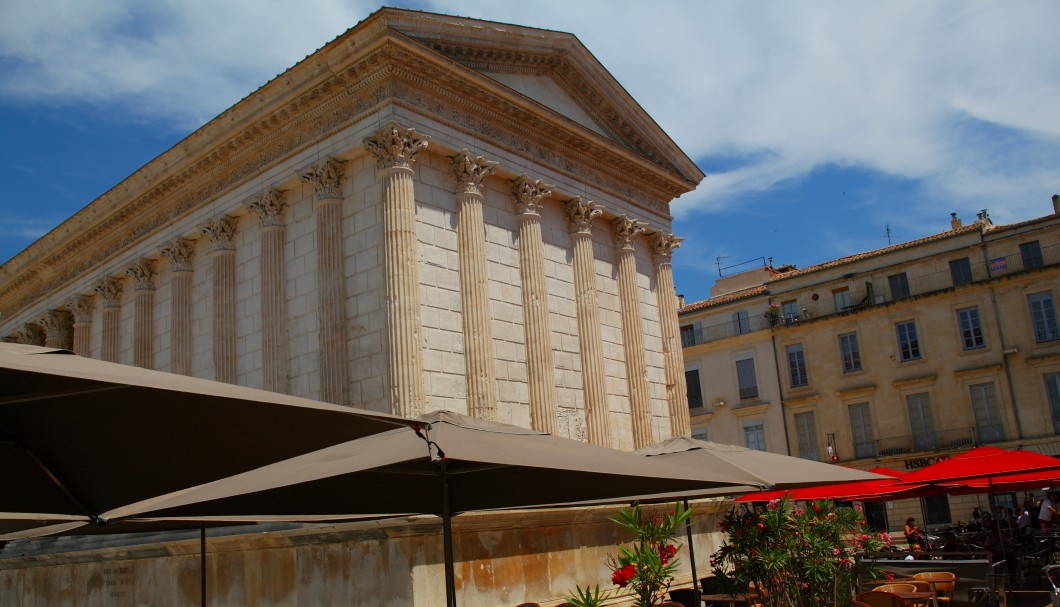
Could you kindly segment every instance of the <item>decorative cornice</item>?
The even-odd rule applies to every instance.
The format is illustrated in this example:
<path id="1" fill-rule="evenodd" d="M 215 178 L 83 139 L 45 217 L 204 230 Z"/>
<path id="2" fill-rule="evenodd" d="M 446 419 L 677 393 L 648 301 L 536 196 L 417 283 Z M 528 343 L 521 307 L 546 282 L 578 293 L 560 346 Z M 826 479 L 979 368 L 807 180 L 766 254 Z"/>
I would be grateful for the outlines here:
<path id="1" fill-rule="evenodd" d="M 161 254 L 169 260 L 172 272 L 188 272 L 192 271 L 192 263 L 194 258 L 195 248 L 194 242 L 181 238 L 176 238 L 171 241 L 163 245 L 159 250 Z"/>
<path id="2" fill-rule="evenodd" d="M 67 300 L 65 306 L 73 315 L 74 322 L 80 324 L 92 322 L 92 316 L 94 308 L 93 302 L 90 296 L 82 294 Z"/>
<path id="3" fill-rule="evenodd" d="M 252 197 L 244 203 L 247 209 L 255 213 L 259 217 L 262 227 L 275 227 L 284 225 L 283 216 L 286 209 L 285 192 L 269 187 L 267 190 Z"/>
<path id="4" fill-rule="evenodd" d="M 604 207 L 592 201 L 585 201 L 580 197 L 575 197 L 567 202 L 565 205 L 568 217 L 570 233 L 591 234 L 592 228 L 592 221 L 601 215 Z"/>
<path id="5" fill-rule="evenodd" d="M 430 137 L 425 135 L 419 135 L 414 128 L 402 128 L 394 122 L 390 122 L 387 126 L 362 140 L 363 146 L 376 157 L 378 167 L 382 169 L 397 168 L 410 168 L 417 154 L 428 147 Z"/>
<path id="6" fill-rule="evenodd" d="M 646 227 L 644 223 L 638 220 L 629 217 L 623 214 L 612 220 L 616 238 L 616 244 L 619 249 L 634 250 L 634 239 L 638 236 L 646 231 Z"/>
<path id="7" fill-rule="evenodd" d="M 310 165 L 299 174 L 300 179 L 313 185 L 315 189 L 315 200 L 339 200 L 343 199 L 341 186 L 344 173 L 344 162 L 328 157 L 321 162 Z"/>
<path id="8" fill-rule="evenodd" d="M 222 251 L 235 250 L 235 242 L 236 224 L 234 218 L 222 215 L 222 216 L 210 219 L 200 227 L 200 232 L 209 238 L 213 246 L 215 252 Z"/>
<path id="9" fill-rule="evenodd" d="M 464 149 L 452 158 L 452 167 L 451 176 L 455 183 L 457 193 L 482 195 L 482 182 L 493 173 L 495 168 L 499 163 L 495 161 L 489 161 L 481 156 L 472 156 L 468 150 Z"/>
<path id="10" fill-rule="evenodd" d="M 101 298 L 102 306 L 106 308 L 120 307 L 120 302 L 122 290 L 122 286 L 120 280 L 115 277 L 108 276 L 101 279 L 93 288 L 94 292 Z"/>
<path id="11" fill-rule="evenodd" d="M 652 248 L 653 258 L 656 264 L 669 263 L 672 258 L 673 250 L 679 248 L 685 238 L 677 237 L 671 233 L 656 232 L 648 236 Z"/>
<path id="12" fill-rule="evenodd" d="M 154 290 L 154 285 L 153 279 L 155 275 L 155 271 L 153 265 L 153 261 L 145 257 L 141 257 L 132 263 L 123 273 L 133 280 L 135 291 Z"/>
<path id="13" fill-rule="evenodd" d="M 539 217 L 542 205 L 540 201 L 545 198 L 551 196 L 553 185 L 544 184 L 541 180 L 531 179 L 526 173 L 511 181 L 512 194 L 515 205 L 515 214 L 521 218 L 525 216 L 532 216 Z"/>
<path id="14" fill-rule="evenodd" d="M 934 384 L 937 378 L 934 374 L 922 376 L 906 379 L 896 380 L 892 382 L 892 386 L 898 389 L 906 389 L 916 387 L 928 386 Z"/>

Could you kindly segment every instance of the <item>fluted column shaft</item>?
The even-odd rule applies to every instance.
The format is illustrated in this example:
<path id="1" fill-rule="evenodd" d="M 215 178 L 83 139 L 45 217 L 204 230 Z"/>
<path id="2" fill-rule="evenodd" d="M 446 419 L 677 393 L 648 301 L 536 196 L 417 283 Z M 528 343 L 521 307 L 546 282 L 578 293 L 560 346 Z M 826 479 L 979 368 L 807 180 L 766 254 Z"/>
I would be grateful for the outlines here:
<path id="1" fill-rule="evenodd" d="M 614 221 L 619 244 L 618 257 L 618 280 L 624 351 L 629 395 L 634 448 L 640 448 L 652 444 L 651 416 L 644 348 L 644 339 L 637 282 L 636 258 L 633 239 L 644 230 L 637 221 L 621 216 Z"/>
<path id="2" fill-rule="evenodd" d="M 92 315 L 93 308 L 91 298 L 85 295 L 79 295 L 67 302 L 67 308 L 71 311 L 73 318 L 73 332 L 72 347 L 75 354 L 85 357 L 90 356 L 91 331 Z"/>
<path id="3" fill-rule="evenodd" d="M 286 207 L 282 192 L 271 189 L 249 200 L 246 207 L 258 214 L 261 224 L 261 252 L 260 257 L 262 328 L 262 353 L 263 385 L 266 390 L 283 393 L 288 392 L 289 362 L 286 337 L 287 330 L 286 267 L 284 256 L 286 232 L 283 216 Z"/>
<path id="4" fill-rule="evenodd" d="M 194 242 L 178 238 L 161 247 L 161 252 L 171 263 L 171 324 L 170 328 L 171 370 L 175 374 L 192 375 L 192 262 L 194 255 Z"/>
<path id="5" fill-rule="evenodd" d="M 318 295 L 321 359 L 321 384 L 323 401 L 347 405 L 348 395 L 346 340 L 345 285 L 342 246 L 342 199 L 325 199 L 316 201 L 315 208 L 317 231 Z"/>
<path id="6" fill-rule="evenodd" d="M 651 238 L 655 268 L 655 274 L 666 382 L 667 402 L 670 416 L 672 436 L 688 436 L 691 432 L 683 358 L 679 336 L 678 305 L 671 261 L 673 249 L 679 247 L 682 240 L 671 234 L 655 233 Z"/>
<path id="7" fill-rule="evenodd" d="M 120 353 L 120 308 L 121 284 L 116 278 L 108 277 L 96 285 L 95 290 L 101 299 L 102 335 L 100 356 L 101 360 L 112 362 L 118 362 Z"/>
<path id="8" fill-rule="evenodd" d="M 415 129 L 404 129 L 392 124 L 364 140 L 365 147 L 376 156 L 383 184 L 384 280 L 386 303 L 387 366 L 391 412 L 404 417 L 415 417 L 422 412 L 425 399 L 420 307 L 418 242 L 415 230 L 416 223 L 413 161 L 416 154 L 428 145 L 427 139 L 416 134 Z"/>
<path id="9" fill-rule="evenodd" d="M 235 221 L 228 217 L 221 217 L 209 221 L 202 229 L 202 233 L 209 237 L 213 245 L 212 260 L 213 279 L 212 288 L 213 314 L 213 362 L 216 381 L 236 383 L 237 375 L 236 346 L 235 277 Z"/>
<path id="10" fill-rule="evenodd" d="M 573 244 L 574 282 L 583 389 L 585 402 L 588 441 L 605 447 L 610 445 L 609 415 L 605 385 L 602 337 L 599 321 L 599 312 L 591 225 L 592 219 L 602 214 L 602 208 L 591 201 L 583 202 L 579 197 L 567 202 Z"/>
<path id="11" fill-rule="evenodd" d="M 149 260 L 142 258 L 135 262 L 126 270 L 126 274 L 133 280 L 135 301 L 134 306 L 133 361 L 134 365 L 144 368 L 154 368 L 154 329 L 153 306 L 154 302 L 153 265 Z"/>
<path id="12" fill-rule="evenodd" d="M 495 421 L 497 410 L 496 381 L 494 367 L 494 348 L 492 334 L 485 232 L 482 203 L 482 182 L 492 171 L 495 162 L 486 161 L 481 157 L 474 158 L 465 150 L 454 158 L 453 174 L 457 185 L 456 201 L 458 212 L 457 230 L 462 324 L 465 348 L 467 399 L 469 412 L 472 416 Z"/>
<path id="13" fill-rule="evenodd" d="M 554 378 L 554 367 L 540 218 L 540 201 L 552 193 L 549 186 L 523 175 L 512 183 L 518 223 L 518 238 L 524 319 L 524 332 L 527 354 L 528 387 L 530 403 L 531 422 L 533 429 L 552 434 L 556 433 L 557 402 Z"/>

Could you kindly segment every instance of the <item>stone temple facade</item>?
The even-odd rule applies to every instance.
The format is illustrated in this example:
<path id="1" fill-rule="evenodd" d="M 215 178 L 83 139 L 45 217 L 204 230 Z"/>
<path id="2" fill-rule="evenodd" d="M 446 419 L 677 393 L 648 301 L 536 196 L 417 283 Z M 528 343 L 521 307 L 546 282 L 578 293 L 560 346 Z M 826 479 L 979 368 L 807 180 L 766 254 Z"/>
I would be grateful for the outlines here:
<path id="1" fill-rule="evenodd" d="M 638 447 L 689 430 L 670 256 L 681 240 L 670 233 L 669 201 L 695 187 L 704 176 L 573 35 L 426 13 L 382 9 L 239 102 L 0 267 L 0 336 L 8 340 L 69 348 L 83 355 L 405 415 L 444 409 L 531 427 L 619 448 Z"/>
<path id="2" fill-rule="evenodd" d="M 670 201 L 695 188 L 704 175 L 578 40 L 570 34 L 412 11 L 383 8 L 248 96 L 123 181 L 0 268 L 0 338 L 69 349 L 87 356 L 408 416 L 442 408 L 622 449 L 640 447 L 690 430 L 670 257 L 682 240 L 671 233 Z"/>

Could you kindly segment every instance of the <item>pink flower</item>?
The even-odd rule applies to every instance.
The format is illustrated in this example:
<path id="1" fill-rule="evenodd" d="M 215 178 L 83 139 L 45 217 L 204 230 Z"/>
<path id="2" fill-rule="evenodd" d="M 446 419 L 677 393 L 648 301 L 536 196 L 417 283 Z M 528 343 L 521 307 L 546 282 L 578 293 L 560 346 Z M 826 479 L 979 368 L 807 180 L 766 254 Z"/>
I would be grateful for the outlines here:
<path id="1" fill-rule="evenodd" d="M 771 509 L 775 509 L 777 508 L 780 501 L 779 499 L 774 499 L 768 502 L 768 507 Z"/>
<path id="2" fill-rule="evenodd" d="M 841 550 L 838 548 L 833 548 L 833 554 L 837 556 L 841 553 Z"/>

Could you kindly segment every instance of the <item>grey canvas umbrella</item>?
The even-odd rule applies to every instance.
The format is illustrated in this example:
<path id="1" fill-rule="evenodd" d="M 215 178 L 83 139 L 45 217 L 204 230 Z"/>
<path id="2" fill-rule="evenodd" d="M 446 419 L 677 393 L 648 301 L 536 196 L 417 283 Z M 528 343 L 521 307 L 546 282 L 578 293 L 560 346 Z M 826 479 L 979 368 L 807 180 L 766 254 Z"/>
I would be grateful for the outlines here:
<path id="1" fill-rule="evenodd" d="M 169 517 L 176 518 L 249 516 L 258 520 L 300 520 L 303 515 L 430 514 L 442 517 L 447 604 L 455 607 L 451 517 L 461 512 L 576 502 L 742 485 L 741 479 L 708 469 L 678 469 L 643 457 L 509 425 L 474 419 L 448 412 L 437 412 L 424 416 L 420 429 L 401 429 L 341 444 L 208 484 L 113 510 L 104 516 L 117 519 L 134 516 Z"/>

